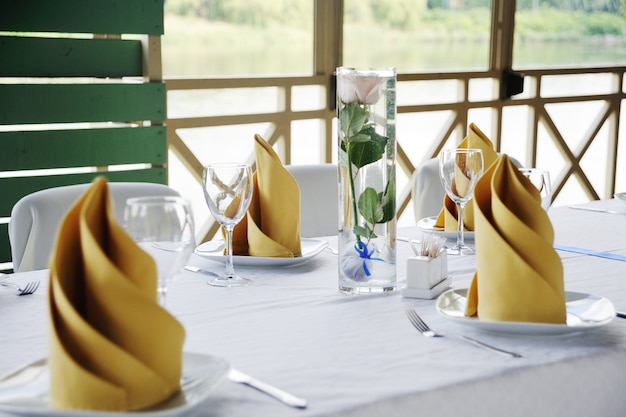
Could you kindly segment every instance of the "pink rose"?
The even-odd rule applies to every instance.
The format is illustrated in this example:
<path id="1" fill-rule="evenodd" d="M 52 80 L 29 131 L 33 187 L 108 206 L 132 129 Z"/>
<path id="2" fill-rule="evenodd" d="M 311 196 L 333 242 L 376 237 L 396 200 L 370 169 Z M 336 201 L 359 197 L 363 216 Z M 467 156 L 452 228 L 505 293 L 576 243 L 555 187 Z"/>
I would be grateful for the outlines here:
<path id="1" fill-rule="evenodd" d="M 359 76 L 355 77 L 356 94 L 358 99 L 361 103 L 369 104 L 373 104 L 377 103 L 381 96 L 381 78 L 375 75 L 369 76 Z"/>
<path id="2" fill-rule="evenodd" d="M 361 103 L 370 105 L 377 103 L 380 98 L 382 93 L 381 88 L 381 84 L 382 78 L 374 73 L 370 74 L 358 74 L 353 71 L 340 74 L 338 78 L 338 95 L 343 103 L 350 103 L 357 100 Z"/>
<path id="3" fill-rule="evenodd" d="M 356 87 L 354 81 L 354 73 L 348 73 L 346 74 L 340 74 L 337 81 L 337 91 L 340 98 L 343 103 L 350 103 L 357 100 Z"/>

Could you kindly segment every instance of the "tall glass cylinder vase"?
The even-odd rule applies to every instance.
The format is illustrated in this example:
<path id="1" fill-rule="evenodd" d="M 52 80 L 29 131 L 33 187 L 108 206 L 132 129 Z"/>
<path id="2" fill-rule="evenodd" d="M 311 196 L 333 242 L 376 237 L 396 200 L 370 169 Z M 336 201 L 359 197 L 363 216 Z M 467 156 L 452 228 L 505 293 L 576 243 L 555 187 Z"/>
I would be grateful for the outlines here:
<path id="1" fill-rule="evenodd" d="M 396 290 L 396 194 L 395 157 L 396 149 L 395 130 L 396 108 L 396 70 L 392 68 L 377 70 L 362 70 L 340 67 L 337 72 L 338 157 L 339 171 L 339 204 L 340 228 L 338 237 L 339 245 L 339 290 L 349 293 L 378 293 Z"/>

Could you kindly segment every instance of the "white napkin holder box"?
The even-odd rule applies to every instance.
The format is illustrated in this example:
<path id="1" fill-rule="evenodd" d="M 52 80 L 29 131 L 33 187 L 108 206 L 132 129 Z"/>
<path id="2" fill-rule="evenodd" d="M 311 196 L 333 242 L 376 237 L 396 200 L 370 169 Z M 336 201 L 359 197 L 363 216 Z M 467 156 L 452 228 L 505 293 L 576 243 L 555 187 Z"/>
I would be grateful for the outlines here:
<path id="1" fill-rule="evenodd" d="M 409 298 L 434 299 L 450 286 L 452 281 L 450 276 L 448 276 L 447 253 L 445 249 L 440 251 L 437 257 L 417 256 L 407 258 L 406 287 L 403 291 L 403 296 Z"/>

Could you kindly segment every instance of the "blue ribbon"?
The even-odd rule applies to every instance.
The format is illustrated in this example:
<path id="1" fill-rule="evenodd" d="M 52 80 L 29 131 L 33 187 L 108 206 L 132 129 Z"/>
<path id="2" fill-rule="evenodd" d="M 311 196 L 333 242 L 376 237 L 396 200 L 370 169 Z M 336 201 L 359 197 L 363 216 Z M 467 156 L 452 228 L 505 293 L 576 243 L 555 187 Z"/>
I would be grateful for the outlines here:
<path id="1" fill-rule="evenodd" d="M 375 249 L 374 247 L 369 253 L 367 247 L 362 241 L 358 240 L 354 247 L 357 252 L 362 259 L 363 257 L 363 268 L 367 277 L 371 276 L 371 273 L 367 267 L 366 262 L 368 259 L 372 260 L 381 261 L 385 261 L 381 258 L 372 258 L 372 254 L 374 253 Z"/>
<path id="2" fill-rule="evenodd" d="M 626 256 L 621 255 L 612 253 L 596 251 L 586 249 L 555 244 L 553 249 L 564 251 L 582 254 L 615 260 L 619 261 L 626 262 Z"/>

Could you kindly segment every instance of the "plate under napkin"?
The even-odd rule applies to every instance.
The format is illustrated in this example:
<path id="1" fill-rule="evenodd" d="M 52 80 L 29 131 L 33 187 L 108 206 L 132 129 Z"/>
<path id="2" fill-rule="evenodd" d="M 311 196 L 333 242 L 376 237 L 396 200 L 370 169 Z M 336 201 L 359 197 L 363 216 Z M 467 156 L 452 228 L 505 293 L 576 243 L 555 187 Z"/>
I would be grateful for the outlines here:
<path id="1" fill-rule="evenodd" d="M 49 384 L 49 375 L 47 359 L 41 359 L 20 368 L 0 378 L 0 411 L 19 414 L 25 414 L 35 416 L 58 417 L 80 415 L 80 416 L 109 417 L 132 415 L 139 415 L 149 417 L 159 417 L 178 416 L 195 407 L 207 398 L 210 394 L 226 377 L 230 367 L 229 363 L 224 359 L 215 356 L 184 352 L 183 357 L 183 371 L 181 381 L 181 391 L 173 397 L 150 408 L 131 412 L 114 412 L 83 410 L 59 410 L 51 408 L 48 402 Z"/>

